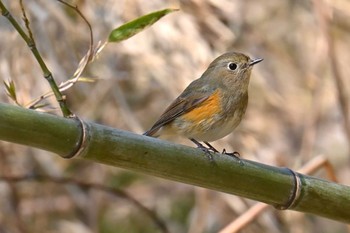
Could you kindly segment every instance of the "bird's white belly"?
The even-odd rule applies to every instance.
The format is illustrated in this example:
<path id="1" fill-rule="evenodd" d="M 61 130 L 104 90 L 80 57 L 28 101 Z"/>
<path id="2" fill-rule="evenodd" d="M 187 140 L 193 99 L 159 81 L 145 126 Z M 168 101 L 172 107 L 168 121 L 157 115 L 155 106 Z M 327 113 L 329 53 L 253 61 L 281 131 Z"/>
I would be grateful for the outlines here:
<path id="1" fill-rule="evenodd" d="M 233 130 L 237 127 L 241 120 L 241 118 L 237 116 L 235 116 L 227 120 L 222 120 L 222 122 L 219 122 L 209 129 L 207 131 L 203 132 L 199 132 L 192 137 L 196 139 L 196 140 L 203 141 L 212 142 L 210 141 L 215 141 L 224 137 L 233 132 Z"/>

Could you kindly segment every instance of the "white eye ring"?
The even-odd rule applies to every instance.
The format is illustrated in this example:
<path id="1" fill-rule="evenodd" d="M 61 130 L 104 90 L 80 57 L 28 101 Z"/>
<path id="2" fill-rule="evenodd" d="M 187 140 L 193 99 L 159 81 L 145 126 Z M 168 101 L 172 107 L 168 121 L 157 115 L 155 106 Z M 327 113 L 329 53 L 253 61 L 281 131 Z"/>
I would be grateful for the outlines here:
<path id="1" fill-rule="evenodd" d="M 236 70 L 238 66 L 236 63 L 232 62 L 230 62 L 229 64 L 228 62 L 227 68 L 232 71 Z"/>

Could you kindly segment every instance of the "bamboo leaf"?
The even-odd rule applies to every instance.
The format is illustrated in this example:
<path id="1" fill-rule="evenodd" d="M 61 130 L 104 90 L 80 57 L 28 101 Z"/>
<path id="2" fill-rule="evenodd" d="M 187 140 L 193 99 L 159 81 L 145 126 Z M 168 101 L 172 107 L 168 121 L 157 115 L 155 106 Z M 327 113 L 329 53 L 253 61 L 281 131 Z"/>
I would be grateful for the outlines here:
<path id="1" fill-rule="evenodd" d="M 6 92 L 9 97 L 17 103 L 17 98 L 15 85 L 13 80 L 9 80 L 7 84 L 5 81 L 3 82 L 5 86 Z"/>
<path id="2" fill-rule="evenodd" d="M 136 19 L 126 23 L 119 27 L 113 30 L 110 34 L 108 38 L 108 42 L 119 42 L 127 39 L 131 37 L 145 29 L 153 24 L 166 15 L 172 12 L 177 11 L 179 10 L 177 9 L 166 9 L 158 11 L 157 11 L 140 17 Z"/>
<path id="3" fill-rule="evenodd" d="M 79 80 L 80 82 L 93 83 L 97 81 L 98 79 L 99 78 L 84 77 L 80 77 Z"/>
<path id="4" fill-rule="evenodd" d="M 41 109 L 46 107 L 50 105 L 51 104 L 45 103 L 41 104 L 40 104 L 32 106 L 31 107 L 30 109 Z"/>

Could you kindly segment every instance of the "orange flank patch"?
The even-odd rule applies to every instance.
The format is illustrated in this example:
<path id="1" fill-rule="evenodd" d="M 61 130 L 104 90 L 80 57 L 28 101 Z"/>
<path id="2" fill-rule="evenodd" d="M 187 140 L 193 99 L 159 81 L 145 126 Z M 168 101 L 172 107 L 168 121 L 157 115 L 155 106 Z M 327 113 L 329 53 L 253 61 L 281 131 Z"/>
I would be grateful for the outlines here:
<path id="1" fill-rule="evenodd" d="M 211 120 L 212 117 L 217 113 L 221 111 L 221 107 L 219 91 L 216 91 L 206 100 L 198 106 L 193 109 L 189 112 L 184 114 L 182 117 L 185 120 L 199 123 L 200 122 L 204 120 Z"/>

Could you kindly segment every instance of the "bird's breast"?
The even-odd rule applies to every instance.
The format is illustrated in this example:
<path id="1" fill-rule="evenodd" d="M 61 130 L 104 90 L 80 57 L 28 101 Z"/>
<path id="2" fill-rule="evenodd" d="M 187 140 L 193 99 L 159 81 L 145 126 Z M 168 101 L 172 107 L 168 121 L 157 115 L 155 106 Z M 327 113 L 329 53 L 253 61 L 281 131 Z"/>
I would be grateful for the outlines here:
<path id="1" fill-rule="evenodd" d="M 214 141 L 227 135 L 235 129 L 240 122 L 245 111 L 246 105 L 245 101 L 229 98 L 223 98 L 219 91 L 216 91 L 204 102 L 195 108 L 179 117 L 173 122 L 172 127 L 179 133 L 189 138 L 193 138 L 200 141 Z M 236 101 L 239 101 L 238 106 Z"/>

